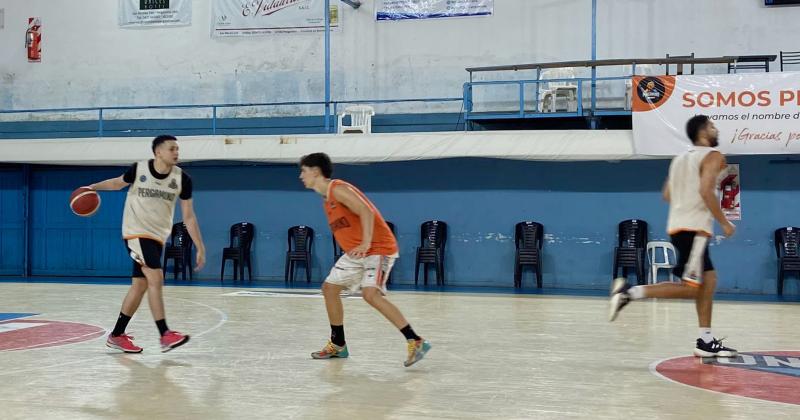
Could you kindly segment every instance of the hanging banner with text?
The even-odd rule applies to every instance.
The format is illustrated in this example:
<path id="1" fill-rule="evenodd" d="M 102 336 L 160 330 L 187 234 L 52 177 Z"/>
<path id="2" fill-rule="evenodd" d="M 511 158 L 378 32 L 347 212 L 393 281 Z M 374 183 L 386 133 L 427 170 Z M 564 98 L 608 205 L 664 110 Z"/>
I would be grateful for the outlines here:
<path id="1" fill-rule="evenodd" d="M 635 152 L 643 155 L 672 156 L 684 152 L 691 144 L 685 133 L 685 123 L 693 116 L 699 114 L 708 115 L 719 131 L 719 150 L 727 154 L 791 154 L 800 153 L 800 72 L 675 76 L 634 76 L 632 85 L 633 133 Z"/>
<path id="2" fill-rule="evenodd" d="M 149 27 L 180 26 L 190 25 L 192 13 L 192 0 L 119 0 L 119 25 L 126 28 Z"/>
<path id="3" fill-rule="evenodd" d="M 324 16 L 325 0 L 212 0 L 212 35 L 218 37 L 241 36 L 254 36 L 285 33 L 303 33 L 324 32 Z M 338 1 L 330 1 L 330 24 L 331 30 L 336 30 L 339 26 L 339 6 Z"/>
<path id="4" fill-rule="evenodd" d="M 492 15 L 494 0 L 376 0 L 376 17 L 377 21 L 390 20 L 425 19 L 451 17 L 484 16 Z"/>

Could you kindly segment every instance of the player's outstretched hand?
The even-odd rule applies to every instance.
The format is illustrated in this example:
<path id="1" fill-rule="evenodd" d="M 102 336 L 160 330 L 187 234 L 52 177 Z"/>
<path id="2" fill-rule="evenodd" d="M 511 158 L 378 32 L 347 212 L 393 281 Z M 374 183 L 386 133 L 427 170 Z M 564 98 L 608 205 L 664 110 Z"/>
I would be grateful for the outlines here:
<path id="1" fill-rule="evenodd" d="M 729 222 L 722 226 L 724 235 L 727 237 L 729 237 L 733 236 L 736 230 L 736 226 L 733 223 Z"/>
<path id="2" fill-rule="evenodd" d="M 206 260 L 204 251 L 198 251 L 196 254 L 196 263 L 194 271 L 199 272 L 204 267 Z"/>

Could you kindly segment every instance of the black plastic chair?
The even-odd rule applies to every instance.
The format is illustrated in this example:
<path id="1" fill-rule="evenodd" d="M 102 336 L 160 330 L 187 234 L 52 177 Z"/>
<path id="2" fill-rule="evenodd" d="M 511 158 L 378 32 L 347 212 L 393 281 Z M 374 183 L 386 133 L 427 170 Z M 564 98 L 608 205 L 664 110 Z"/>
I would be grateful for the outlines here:
<path id="1" fill-rule="evenodd" d="M 239 279 L 244 280 L 244 267 L 247 266 L 248 274 L 250 281 L 252 281 L 251 252 L 252 242 L 253 241 L 255 228 L 253 224 L 248 222 L 240 222 L 231 226 L 230 231 L 230 246 L 223 249 L 221 273 L 221 283 L 224 279 L 225 263 L 227 259 L 233 261 L 233 280 L 235 281 Z"/>
<path id="2" fill-rule="evenodd" d="M 780 71 L 783 72 L 785 64 L 794 65 L 800 64 L 800 51 L 792 52 L 784 51 L 780 51 Z"/>
<path id="3" fill-rule="evenodd" d="M 391 222 L 388 221 L 386 222 L 390 230 L 395 237 L 396 240 L 397 238 L 396 229 L 395 225 Z M 389 274 L 386 278 L 386 285 L 391 284 L 391 270 Z"/>
<path id="4" fill-rule="evenodd" d="M 335 238 L 332 235 L 334 264 L 335 264 L 338 259 L 344 255 L 344 250 L 340 247 Z"/>
<path id="5" fill-rule="evenodd" d="M 541 254 L 543 243 L 543 225 L 536 222 L 526 221 L 515 224 L 515 243 L 516 251 L 515 255 L 514 284 L 514 288 L 520 288 L 522 284 L 522 273 L 524 266 L 533 266 L 536 275 L 537 287 L 542 289 L 542 261 Z"/>
<path id="6" fill-rule="evenodd" d="M 798 249 L 800 240 L 800 228 L 796 227 L 786 227 L 775 230 L 775 245 L 778 262 L 777 292 L 779 296 L 783 294 L 784 276 L 786 272 L 797 272 L 800 276 L 800 250 Z"/>
<path id="7" fill-rule="evenodd" d="M 301 262 L 305 264 L 305 270 L 308 284 L 311 282 L 311 253 L 314 235 L 314 230 L 309 226 L 294 226 L 288 229 L 288 249 L 286 254 L 285 269 L 285 282 L 289 283 L 294 281 L 296 264 Z"/>
<path id="8" fill-rule="evenodd" d="M 637 284 L 644 284 L 645 280 L 645 251 L 648 240 L 648 225 L 645 221 L 637 219 L 622 221 L 618 228 L 618 245 L 614 250 L 614 261 L 612 274 L 612 278 L 617 278 L 619 269 L 622 268 L 622 276 L 627 277 L 629 268 L 634 268 L 637 278 Z"/>
<path id="9" fill-rule="evenodd" d="M 424 284 L 427 285 L 428 279 L 428 266 L 433 264 L 436 271 L 436 275 L 437 285 L 445 285 L 444 270 L 444 262 L 445 248 L 447 236 L 447 225 L 444 221 L 433 220 L 424 222 L 421 226 L 420 234 L 421 238 L 420 247 L 416 249 L 415 272 L 415 286 L 418 282 L 419 268 L 422 263 L 424 275 Z"/>
<path id="10" fill-rule="evenodd" d="M 193 242 L 184 223 L 180 222 L 173 225 L 170 240 L 170 244 L 165 247 L 164 254 L 163 270 L 166 276 L 168 264 L 168 260 L 173 260 L 173 271 L 174 279 L 178 279 L 178 273 L 180 272 L 182 279 L 186 281 L 186 272 L 188 271 L 190 280 L 193 280 L 192 259 Z"/>

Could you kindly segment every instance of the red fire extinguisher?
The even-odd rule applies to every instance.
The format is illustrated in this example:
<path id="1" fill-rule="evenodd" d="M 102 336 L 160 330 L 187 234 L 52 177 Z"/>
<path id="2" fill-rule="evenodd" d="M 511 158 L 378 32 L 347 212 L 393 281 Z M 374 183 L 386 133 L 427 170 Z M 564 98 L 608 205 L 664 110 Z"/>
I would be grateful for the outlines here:
<path id="1" fill-rule="evenodd" d="M 736 175 L 734 174 L 729 175 L 721 181 L 722 198 L 721 203 L 721 207 L 724 209 L 734 209 L 736 206 L 736 198 L 739 193 L 740 189 L 739 185 L 736 181 Z"/>
<path id="2" fill-rule="evenodd" d="M 25 43 L 27 50 L 27 57 L 29 62 L 41 62 L 41 22 L 39 18 L 29 18 L 28 28 L 26 32 L 26 38 Z"/>

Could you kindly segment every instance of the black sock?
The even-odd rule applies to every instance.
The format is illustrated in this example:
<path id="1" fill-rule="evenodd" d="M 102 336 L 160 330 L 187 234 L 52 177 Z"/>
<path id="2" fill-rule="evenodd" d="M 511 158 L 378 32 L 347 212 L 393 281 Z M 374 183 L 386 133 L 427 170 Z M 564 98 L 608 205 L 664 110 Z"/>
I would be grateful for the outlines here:
<path id="1" fill-rule="evenodd" d="M 341 347 L 345 345 L 345 338 L 344 329 L 343 325 L 331 325 L 331 342 L 336 345 Z"/>
<path id="2" fill-rule="evenodd" d="M 420 338 L 414 331 L 410 325 L 410 324 L 400 329 L 400 332 L 404 335 L 407 340 L 419 340 Z"/>
<path id="3" fill-rule="evenodd" d="M 115 337 L 123 335 L 128 324 L 131 319 L 131 316 L 128 316 L 121 312 L 120 312 L 119 316 L 111 335 Z"/>
<path id="4" fill-rule="evenodd" d="M 155 322 L 159 330 L 160 335 L 163 336 L 168 330 L 168 328 L 165 319 L 161 319 L 156 321 Z"/>

